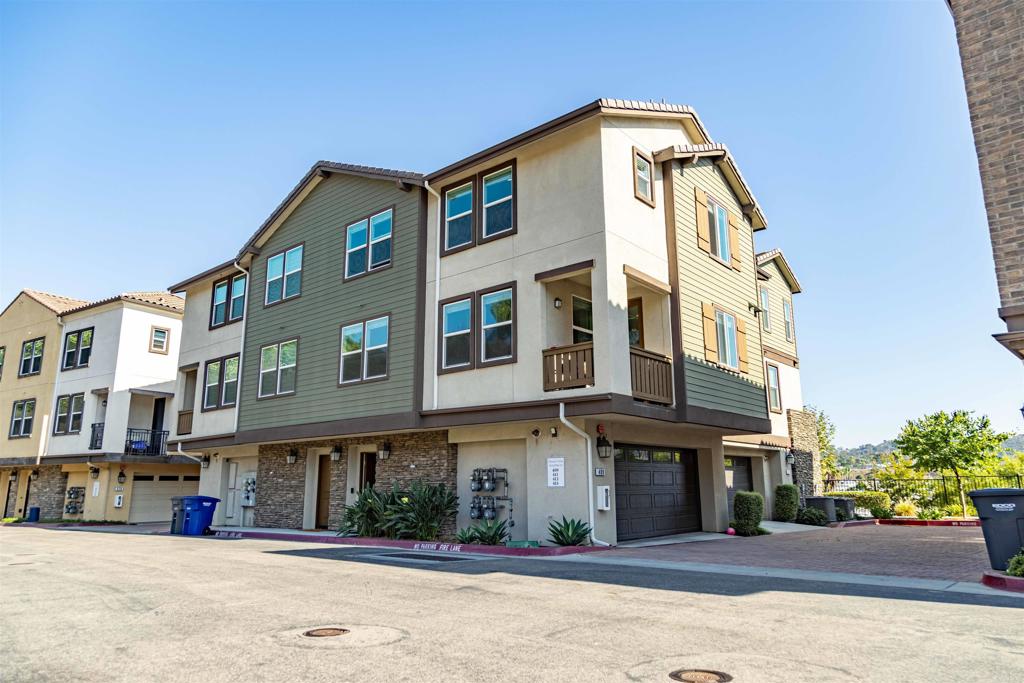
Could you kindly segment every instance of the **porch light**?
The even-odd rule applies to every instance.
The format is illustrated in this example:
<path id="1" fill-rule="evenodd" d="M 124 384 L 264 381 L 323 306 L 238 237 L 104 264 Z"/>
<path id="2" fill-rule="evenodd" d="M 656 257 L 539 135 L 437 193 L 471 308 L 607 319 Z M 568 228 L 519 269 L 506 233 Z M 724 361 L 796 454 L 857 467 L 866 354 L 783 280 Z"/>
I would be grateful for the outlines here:
<path id="1" fill-rule="evenodd" d="M 30 478 L 34 481 L 38 479 L 39 473 L 38 469 L 33 469 L 30 474 Z"/>
<path id="2" fill-rule="evenodd" d="M 795 462 L 795 458 L 794 454 L 790 451 L 786 453 L 786 463 L 790 465 L 794 464 Z"/>
<path id="3" fill-rule="evenodd" d="M 90 467 L 90 477 L 94 479 L 98 479 L 100 471 L 99 468 L 95 467 Z"/>
<path id="4" fill-rule="evenodd" d="M 342 452 L 340 446 L 335 444 L 330 452 L 330 457 L 331 461 L 336 462 L 340 460 Z"/>
<path id="5" fill-rule="evenodd" d="M 391 452 L 391 446 L 390 442 L 384 442 L 378 450 L 378 460 L 386 460 L 390 458 Z"/>
<path id="6" fill-rule="evenodd" d="M 13 483 L 17 481 L 17 477 L 18 477 L 17 471 L 12 470 L 9 475 L 9 482 Z"/>
<path id="7" fill-rule="evenodd" d="M 117 482 L 120 484 L 124 484 L 126 480 L 126 476 L 125 472 L 122 468 L 118 473 L 117 478 Z"/>
<path id="8" fill-rule="evenodd" d="M 297 449 L 292 448 L 294 449 L 290 449 L 286 457 L 287 464 L 295 464 L 297 460 L 297 456 L 298 454 Z"/>
<path id="9" fill-rule="evenodd" d="M 211 459 L 209 455 L 203 455 L 200 460 L 200 464 L 202 469 L 207 469 L 210 465 Z"/>
<path id="10" fill-rule="evenodd" d="M 557 309 L 561 309 L 563 304 L 563 300 L 559 297 L 555 297 L 553 301 L 554 308 Z"/>
<path id="11" fill-rule="evenodd" d="M 558 431 L 557 426 L 551 426 L 550 429 L 550 435 L 553 437 L 557 438 L 558 435 Z"/>
<path id="12" fill-rule="evenodd" d="M 603 459 L 608 458 L 612 456 L 613 447 L 610 441 L 602 433 L 598 435 L 596 442 L 596 447 L 599 457 Z"/>

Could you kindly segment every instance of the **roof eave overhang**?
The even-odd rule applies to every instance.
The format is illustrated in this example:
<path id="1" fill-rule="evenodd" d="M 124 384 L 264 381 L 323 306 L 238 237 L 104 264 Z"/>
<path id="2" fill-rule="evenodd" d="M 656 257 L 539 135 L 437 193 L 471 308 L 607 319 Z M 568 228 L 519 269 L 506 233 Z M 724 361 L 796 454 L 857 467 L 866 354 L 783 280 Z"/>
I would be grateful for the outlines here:
<path id="1" fill-rule="evenodd" d="M 168 291 L 172 293 L 182 292 L 203 281 L 220 277 L 233 269 L 234 260 L 230 260 L 225 262 L 180 282 L 174 284 L 168 287 Z"/>
<path id="2" fill-rule="evenodd" d="M 697 150 L 681 149 L 674 147 L 661 150 L 655 153 L 655 162 L 660 163 L 671 160 L 678 160 L 684 163 L 694 163 L 700 159 L 707 158 L 712 159 L 716 165 L 722 172 L 734 193 L 739 198 L 744 215 L 750 220 L 753 230 L 757 231 L 766 229 L 767 223 L 766 218 L 755 197 L 744 180 L 731 154 L 723 147 L 714 146 L 708 149 Z"/>

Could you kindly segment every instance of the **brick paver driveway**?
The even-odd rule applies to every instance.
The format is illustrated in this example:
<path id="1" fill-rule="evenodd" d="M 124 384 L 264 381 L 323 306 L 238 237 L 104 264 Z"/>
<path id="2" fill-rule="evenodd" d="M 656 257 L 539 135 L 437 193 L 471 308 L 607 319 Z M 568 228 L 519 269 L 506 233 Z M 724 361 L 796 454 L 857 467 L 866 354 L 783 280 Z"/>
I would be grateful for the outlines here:
<path id="1" fill-rule="evenodd" d="M 948 579 L 954 581 L 980 581 L 980 576 L 989 566 L 981 529 L 976 527 L 910 527 L 882 525 L 878 526 L 861 526 L 754 537 L 639 548 L 623 548 L 610 551 L 613 556 L 668 561 L 707 563 L 936 579 Z"/>

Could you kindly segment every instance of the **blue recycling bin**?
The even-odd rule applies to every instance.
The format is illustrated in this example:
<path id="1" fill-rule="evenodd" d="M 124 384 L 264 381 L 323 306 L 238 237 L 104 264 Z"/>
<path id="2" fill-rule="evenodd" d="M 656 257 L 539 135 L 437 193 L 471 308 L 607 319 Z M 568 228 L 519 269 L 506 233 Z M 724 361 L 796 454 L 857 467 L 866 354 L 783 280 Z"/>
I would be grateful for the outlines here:
<path id="1" fill-rule="evenodd" d="M 182 498 L 182 503 L 184 516 L 181 533 L 185 535 L 201 536 L 206 534 L 212 524 L 214 511 L 221 499 L 205 496 L 187 496 Z"/>
<path id="2" fill-rule="evenodd" d="M 39 522 L 40 518 L 40 507 L 33 506 L 28 508 L 27 522 Z"/>

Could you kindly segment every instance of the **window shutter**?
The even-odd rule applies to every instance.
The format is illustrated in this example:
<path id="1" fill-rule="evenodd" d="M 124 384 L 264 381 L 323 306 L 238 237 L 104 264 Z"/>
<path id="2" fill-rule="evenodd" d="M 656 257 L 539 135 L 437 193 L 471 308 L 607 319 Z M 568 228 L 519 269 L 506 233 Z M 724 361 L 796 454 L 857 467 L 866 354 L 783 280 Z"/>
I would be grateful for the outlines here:
<path id="1" fill-rule="evenodd" d="M 700 187 L 694 187 L 698 246 L 702 250 L 710 254 L 710 230 L 708 220 L 707 195 Z"/>
<path id="2" fill-rule="evenodd" d="M 736 318 L 737 336 L 737 343 L 739 363 L 739 370 L 741 374 L 748 374 L 748 369 L 747 338 L 745 328 L 745 321 L 738 317 Z"/>
<path id="3" fill-rule="evenodd" d="M 708 362 L 714 363 L 718 363 L 717 326 L 714 306 L 704 302 L 702 305 L 705 352 L 705 357 Z"/>
<path id="4" fill-rule="evenodd" d="M 740 227 L 742 223 L 738 215 L 731 211 L 729 213 L 729 237 L 730 245 L 731 265 L 734 270 L 740 271 L 741 267 L 740 251 L 739 244 Z"/>

